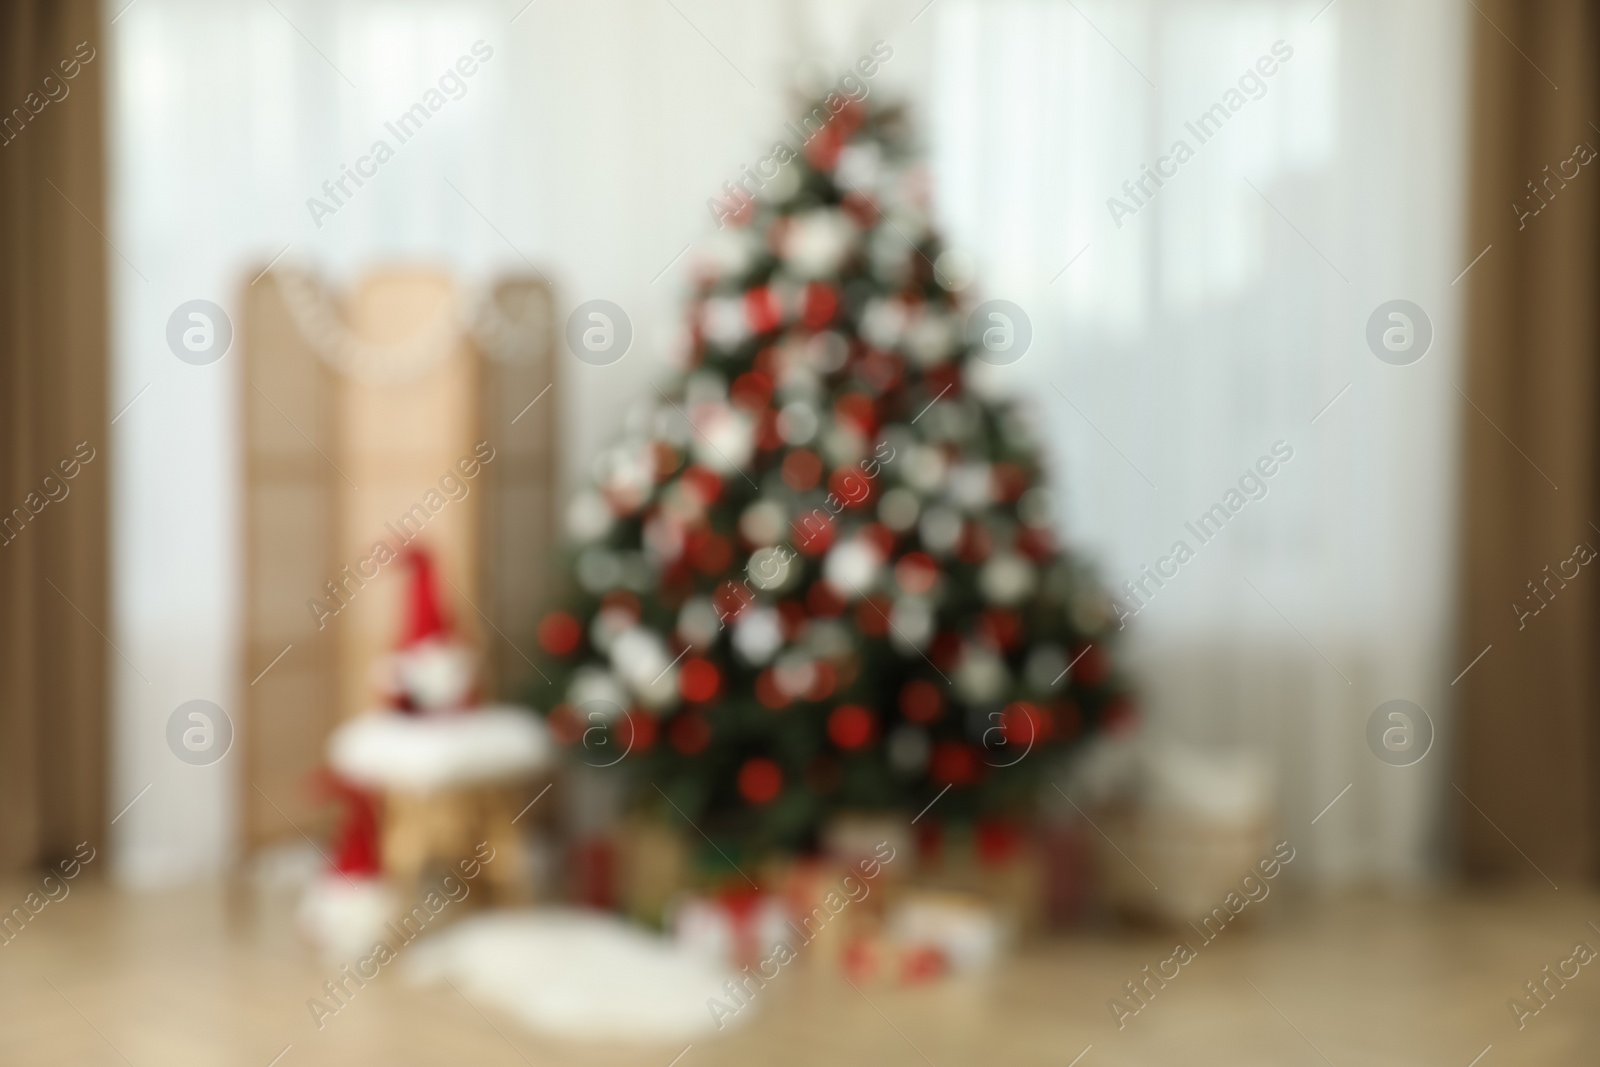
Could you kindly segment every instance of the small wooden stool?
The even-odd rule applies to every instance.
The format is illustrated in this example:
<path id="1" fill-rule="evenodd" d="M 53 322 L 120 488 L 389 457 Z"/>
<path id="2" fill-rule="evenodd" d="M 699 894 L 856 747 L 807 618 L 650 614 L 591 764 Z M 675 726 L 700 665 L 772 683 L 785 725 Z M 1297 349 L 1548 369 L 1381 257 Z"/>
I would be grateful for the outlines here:
<path id="1" fill-rule="evenodd" d="M 447 871 L 462 879 L 475 862 L 479 868 L 474 888 L 486 888 L 497 903 L 526 902 L 532 898 L 527 852 L 514 824 L 530 794 L 529 787 L 553 765 L 553 749 L 544 723 L 530 709 L 496 706 L 443 715 L 412 715 L 387 710 L 365 714 L 341 725 L 329 741 L 329 760 L 335 771 L 356 784 L 382 793 L 382 860 L 384 871 L 405 894 L 420 891 L 422 879 L 434 871 Z"/>

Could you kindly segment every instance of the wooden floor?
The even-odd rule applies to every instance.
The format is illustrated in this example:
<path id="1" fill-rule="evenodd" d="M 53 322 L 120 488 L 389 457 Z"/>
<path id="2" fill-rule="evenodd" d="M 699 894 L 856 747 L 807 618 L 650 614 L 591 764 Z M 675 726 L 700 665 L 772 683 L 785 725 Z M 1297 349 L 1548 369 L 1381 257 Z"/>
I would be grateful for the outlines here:
<path id="1" fill-rule="evenodd" d="M 1583 967 L 1521 1031 L 1507 1004 L 1547 964 L 1558 967 L 1580 940 L 1600 949 L 1600 896 L 1574 886 L 1500 894 L 1306 901 L 1278 895 L 1256 929 L 1230 929 L 1208 946 L 1119 1031 L 1106 1004 L 1128 979 L 1171 955 L 1172 937 L 1093 934 L 1030 945 L 985 983 L 856 990 L 830 974 L 798 967 L 764 990 L 754 1025 L 693 1043 L 677 1067 L 723 1064 L 1032 1064 L 1087 1067 L 1182 1064 L 1479 1067 L 1600 1064 L 1600 961 Z M 305 1003 L 327 975 L 291 933 L 289 899 L 213 889 L 162 895 L 122 894 L 85 881 L 40 913 L 0 954 L 0 1064 L 162 1067 L 257 1067 L 329 1065 L 609 1064 L 666 1067 L 684 1047 L 585 1046 L 547 1040 L 488 1008 L 483 1013 L 448 987 L 418 990 L 385 973 L 318 1033 Z M 20 901 L 28 883 L 6 883 L 0 901 Z"/>

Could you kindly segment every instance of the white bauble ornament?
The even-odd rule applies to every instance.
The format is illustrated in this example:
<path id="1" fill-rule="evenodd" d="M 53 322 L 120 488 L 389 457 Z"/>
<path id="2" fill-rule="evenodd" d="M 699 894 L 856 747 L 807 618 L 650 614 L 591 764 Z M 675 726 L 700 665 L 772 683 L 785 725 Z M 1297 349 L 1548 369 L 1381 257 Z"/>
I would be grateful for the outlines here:
<path id="1" fill-rule="evenodd" d="M 890 643 L 900 653 L 907 656 L 917 656 L 932 638 L 935 627 L 935 615 L 930 603 L 924 597 L 902 596 L 897 598 L 890 613 Z"/>
<path id="2" fill-rule="evenodd" d="M 836 274 L 856 244 L 857 230 L 853 222 L 841 211 L 834 209 L 817 209 L 792 216 L 783 236 L 781 254 L 786 266 L 798 276 L 808 279 L 830 277 Z"/>
<path id="3" fill-rule="evenodd" d="M 683 641 L 702 650 L 711 648 L 725 624 L 710 597 L 691 597 L 681 606 L 676 625 L 676 632 Z"/>
<path id="4" fill-rule="evenodd" d="M 725 349 L 735 348 L 751 334 L 742 297 L 710 297 L 703 303 L 701 326 L 705 337 L 712 345 Z"/>
<path id="5" fill-rule="evenodd" d="M 823 576 L 832 589 L 849 600 L 866 594 L 877 577 L 884 560 L 876 545 L 865 540 L 856 538 L 832 547 L 824 560 Z"/>
<path id="6" fill-rule="evenodd" d="M 814 438 L 818 430 L 820 422 L 816 409 L 807 401 L 793 401 L 784 405 L 777 418 L 777 430 L 786 443 L 793 446 L 804 445 Z"/>
<path id="7" fill-rule="evenodd" d="M 643 626 L 637 626 L 619 635 L 611 646 L 610 657 L 613 668 L 640 702 L 652 707 L 663 707 L 670 703 L 676 692 L 676 674 L 665 642 L 657 633 Z"/>
<path id="8" fill-rule="evenodd" d="M 962 655 L 952 678 L 959 695 L 969 704 L 985 704 L 997 701 L 1005 692 L 1009 679 L 1009 674 L 1003 661 L 994 651 L 984 646 L 969 643 L 964 645 Z"/>
<path id="9" fill-rule="evenodd" d="M 746 576 L 751 585 L 766 592 L 778 592 L 800 573 L 800 565 L 795 558 L 795 552 L 786 546 L 779 545 L 757 550 L 749 559 L 746 569 Z"/>
<path id="10" fill-rule="evenodd" d="M 739 532 L 751 545 L 764 547 L 776 544 L 783 536 L 788 515 L 783 506 L 774 500 L 762 500 L 749 505 L 740 516 Z"/>
<path id="11" fill-rule="evenodd" d="M 565 695 L 565 702 L 575 708 L 591 704 L 623 709 L 628 705 L 629 699 L 622 685 L 610 671 L 594 665 L 586 665 L 575 671 Z"/>
<path id="12" fill-rule="evenodd" d="M 874 299 L 867 304 L 862 316 L 860 331 L 863 338 L 876 347 L 886 349 L 894 348 L 901 341 L 907 322 L 907 311 L 902 301 L 891 299 Z"/>
<path id="13" fill-rule="evenodd" d="M 778 652 L 784 642 L 781 618 L 777 610 L 769 606 L 763 605 L 749 608 L 741 612 L 734 626 L 731 644 L 744 660 L 754 666 L 764 665 Z"/>
<path id="14" fill-rule="evenodd" d="M 945 505 L 930 506 L 923 514 L 918 527 L 919 536 L 923 546 L 936 555 L 944 555 L 954 551 L 960 541 L 964 526 L 964 520 L 959 512 Z"/>
<path id="15" fill-rule="evenodd" d="M 888 528 L 897 533 L 904 533 L 917 524 L 920 508 L 920 501 L 916 494 L 910 490 L 902 487 L 896 487 L 886 492 L 880 500 L 878 510 L 879 518 Z"/>
<path id="16" fill-rule="evenodd" d="M 700 406 L 693 414 L 696 427 L 699 431 L 691 447 L 696 462 L 720 474 L 737 475 L 749 461 L 754 449 L 754 429 L 751 419 L 746 413 L 723 404 Z"/>
<path id="17" fill-rule="evenodd" d="M 576 494 L 567 507 L 567 533 L 574 542 L 583 543 L 594 541 L 603 537 L 610 531 L 614 517 L 612 510 L 599 493 L 589 489 Z"/>
<path id="18" fill-rule="evenodd" d="M 926 732 L 916 726 L 902 725 L 892 731 L 887 740 L 887 753 L 890 766 L 898 773 L 909 776 L 921 773 L 927 765 L 931 746 Z"/>
<path id="19" fill-rule="evenodd" d="M 946 484 L 946 495 L 955 505 L 969 511 L 976 511 L 986 508 L 993 502 L 994 494 L 992 471 L 990 464 L 983 462 L 968 462 L 956 465 L 949 472 Z"/>
<path id="20" fill-rule="evenodd" d="M 947 465 L 943 452 L 937 448 L 924 445 L 915 445 L 906 449 L 897 468 L 906 484 L 924 494 L 933 494 L 943 488 Z M 937 410 L 941 405 L 935 402 L 930 410 Z"/>
<path id="21" fill-rule="evenodd" d="M 1037 570 L 1029 560 L 1015 552 L 1003 551 L 992 555 L 981 568 L 978 577 L 979 589 L 989 602 L 1005 606 L 1016 604 L 1026 599 L 1035 586 Z"/>

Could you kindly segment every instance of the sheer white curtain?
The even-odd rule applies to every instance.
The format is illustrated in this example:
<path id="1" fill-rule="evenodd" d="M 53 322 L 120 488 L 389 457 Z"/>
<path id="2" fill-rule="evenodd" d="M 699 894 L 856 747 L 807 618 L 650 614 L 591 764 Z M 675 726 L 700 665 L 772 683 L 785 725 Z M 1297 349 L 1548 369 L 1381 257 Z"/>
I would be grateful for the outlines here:
<path id="1" fill-rule="evenodd" d="M 116 824 L 123 876 L 147 884 L 220 870 L 232 853 L 233 763 L 192 769 L 167 754 L 162 732 L 173 707 L 197 696 L 228 706 L 244 683 L 234 644 L 238 559 L 235 360 L 194 368 L 175 359 L 162 342 L 168 314 L 190 298 L 224 305 L 272 257 L 344 277 L 386 260 L 441 262 L 469 280 L 533 263 L 553 279 L 566 306 L 602 296 L 628 309 L 637 339 L 627 376 L 573 362 L 565 367 L 566 472 L 577 475 L 662 364 L 677 324 L 681 274 L 713 226 L 705 201 L 771 146 L 802 56 L 822 80 L 835 80 L 879 37 L 895 49 L 872 90 L 910 98 L 925 132 L 943 225 L 977 260 L 981 290 L 1024 306 L 1036 329 L 1031 353 L 1008 372 L 1039 403 L 1069 534 L 1118 584 L 1155 560 L 1278 439 L 1292 444 L 1295 458 L 1131 623 L 1153 727 L 1203 744 L 1252 747 L 1280 768 L 1285 822 L 1302 826 L 1349 781 L 1356 785 L 1316 827 L 1323 875 L 1411 877 L 1425 870 L 1437 828 L 1449 681 L 1461 666 L 1445 662 L 1452 548 L 1456 275 L 1476 251 L 1460 247 L 1464 22 L 1455 3 L 1340 0 L 1324 13 L 1301 3 L 1018 0 L 858 3 L 839 0 L 552 0 L 141 1 L 110 0 L 113 128 L 110 237 L 126 260 L 114 260 L 115 409 L 134 401 L 116 422 L 114 641 L 126 656 L 116 687 L 114 799 L 149 791 Z M 305 205 L 481 39 L 494 53 L 424 129 L 319 228 Z M 1105 206 L 1281 38 L 1294 55 L 1119 229 Z M 1441 747 L 1405 772 L 1376 763 L 1361 740 L 1367 713 L 1390 696 L 1422 703 L 1442 729 Z M 1369 312 L 1392 297 L 1421 303 L 1436 327 L 1432 352 L 1411 368 L 1379 364 L 1362 340 Z"/>
<path id="2" fill-rule="evenodd" d="M 942 214 L 957 237 L 975 252 L 985 288 L 1028 309 L 1036 332 L 1031 355 L 1011 368 L 1016 386 L 1038 397 L 1056 459 L 1066 526 L 1118 586 L 1186 542 L 1196 554 L 1149 596 L 1130 629 L 1153 733 L 1220 750 L 1255 752 L 1275 768 L 1285 831 L 1315 836 L 1308 866 L 1325 880 L 1412 881 L 1437 869 L 1447 777 L 1450 682 L 1464 665 L 1449 659 L 1454 547 L 1458 275 L 1478 251 L 1462 246 L 1465 23 L 1459 4 L 1299 3 L 1222 2 L 990 3 L 951 0 L 939 9 L 929 105 Z M 1365 745 L 1365 721 L 1378 704 L 1399 697 L 1423 706 L 1442 736 L 1422 763 L 1403 769 L 1379 763 Z M 1403 368 L 1380 363 L 1364 341 L 1369 314 L 1396 297 L 1419 303 L 1433 320 L 1434 344 L 1423 361 Z M 1281 440 L 1294 454 L 1208 544 L 1188 528 Z M 1123 191 L 1181 139 L 1194 151 L 1161 186 Z M 1218 102 L 1241 105 L 1203 128 L 1199 118 Z M 1310 821 L 1348 785 L 1353 786 L 1311 831 Z M 1137 212 L 1107 210 L 1112 196 Z"/>

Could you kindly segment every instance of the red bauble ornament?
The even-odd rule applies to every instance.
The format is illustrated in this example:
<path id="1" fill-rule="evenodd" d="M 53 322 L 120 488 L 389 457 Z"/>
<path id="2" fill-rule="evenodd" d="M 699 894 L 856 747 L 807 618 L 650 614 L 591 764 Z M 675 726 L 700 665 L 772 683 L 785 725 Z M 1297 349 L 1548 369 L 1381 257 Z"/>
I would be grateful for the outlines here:
<path id="1" fill-rule="evenodd" d="M 549 714 L 547 720 L 552 737 L 558 744 L 569 745 L 577 741 L 584 731 L 584 725 L 579 719 L 570 705 L 563 703 L 555 706 Z"/>
<path id="2" fill-rule="evenodd" d="M 1073 652 L 1072 675 L 1087 686 L 1094 687 L 1104 682 L 1109 671 L 1109 663 L 1108 658 L 1099 646 L 1091 643 L 1080 647 Z"/>
<path id="3" fill-rule="evenodd" d="M 674 719 L 668 728 L 669 741 L 682 755 L 693 756 L 705 749 L 712 737 L 711 727 L 700 714 L 691 712 L 681 715 Z"/>
<path id="4" fill-rule="evenodd" d="M 894 572 L 896 581 L 903 591 L 911 595 L 920 595 L 928 593 L 936 583 L 939 575 L 938 567 L 931 557 L 921 552 L 912 552 L 902 557 L 895 565 Z"/>
<path id="5" fill-rule="evenodd" d="M 636 709 L 630 709 L 626 714 L 628 734 L 623 738 L 628 753 L 648 751 L 655 743 L 658 731 L 657 721 L 652 717 Z"/>
<path id="6" fill-rule="evenodd" d="M 847 751 L 863 747 L 871 741 L 875 733 L 876 723 L 872 713 L 860 705 L 846 704 L 838 707 L 830 714 L 827 724 L 828 736 L 838 747 Z"/>
<path id="7" fill-rule="evenodd" d="M 825 618 L 836 617 L 846 608 L 846 602 L 825 581 L 817 580 L 808 590 L 806 596 L 806 605 L 813 615 Z"/>
<path id="8" fill-rule="evenodd" d="M 794 544 L 801 553 L 811 556 L 817 556 L 827 551 L 833 542 L 837 529 L 836 525 L 820 507 L 808 514 L 802 515 L 792 523 L 790 527 Z"/>
<path id="9" fill-rule="evenodd" d="M 1020 465 L 1009 462 L 1001 462 L 993 465 L 991 473 L 998 497 L 1001 501 L 1012 502 L 1018 499 L 1027 488 L 1027 472 Z"/>
<path id="10" fill-rule="evenodd" d="M 894 532 L 881 522 L 872 522 L 862 527 L 857 533 L 857 537 L 875 546 L 880 554 L 886 558 L 891 556 L 896 540 Z"/>
<path id="11" fill-rule="evenodd" d="M 751 804 L 763 805 L 775 800 L 782 790 L 783 774 L 777 763 L 770 759 L 759 757 L 747 760 L 740 769 L 738 776 L 738 789 L 742 797 Z"/>
<path id="12" fill-rule="evenodd" d="M 764 707 L 775 710 L 783 708 L 790 703 L 790 698 L 777 683 L 775 670 L 767 668 L 758 675 L 755 684 L 755 692 L 758 700 Z"/>
<path id="13" fill-rule="evenodd" d="M 900 696 L 900 709 L 905 718 L 916 723 L 925 724 L 933 722 L 941 715 L 943 708 L 943 696 L 935 685 L 927 680 L 917 679 L 909 682 L 902 688 Z"/>
<path id="14" fill-rule="evenodd" d="M 702 703 L 712 700 L 717 694 L 720 688 L 721 679 L 720 672 L 715 665 L 706 660 L 698 658 L 690 658 L 683 663 L 679 675 L 679 690 L 685 700 L 695 703 Z"/>
<path id="15" fill-rule="evenodd" d="M 716 575 L 725 572 L 732 563 L 732 547 L 728 540 L 715 532 L 704 530 L 690 535 L 687 547 L 687 554 L 695 569 L 706 575 Z"/>
<path id="16" fill-rule="evenodd" d="M 984 610 L 980 619 L 978 630 L 1003 651 L 1011 651 L 1021 642 L 1023 629 L 1021 618 L 1016 612 L 1002 608 L 990 608 Z"/>
<path id="17" fill-rule="evenodd" d="M 760 411 L 766 407 L 772 396 L 773 384 L 769 376 L 758 371 L 750 371 L 738 376 L 730 388 L 730 396 L 734 404 L 751 411 Z"/>
<path id="18" fill-rule="evenodd" d="M 953 670 L 962 652 L 962 641 L 959 635 L 951 631 L 945 630 L 936 634 L 928 649 L 928 657 L 938 669 L 945 672 Z"/>
<path id="19" fill-rule="evenodd" d="M 835 122 L 830 122 L 806 140 L 803 151 L 809 163 L 819 171 L 828 172 L 832 170 L 844 146 L 844 138 Z"/>
<path id="20" fill-rule="evenodd" d="M 975 780 L 978 770 L 977 758 L 969 746 L 961 742 L 944 741 L 935 745 L 930 757 L 929 770 L 930 777 L 938 785 L 965 785 Z"/>
<path id="21" fill-rule="evenodd" d="M 838 398 L 834 406 L 835 421 L 851 425 L 864 437 L 871 439 L 876 433 L 878 426 L 878 419 L 874 403 L 871 397 L 861 393 L 848 393 Z"/>
<path id="22" fill-rule="evenodd" d="M 721 494 L 723 486 L 721 477 L 707 468 L 699 465 L 692 465 L 686 469 L 680 477 L 681 482 L 700 502 L 704 506 L 708 506 L 717 500 Z"/>
<path id="23" fill-rule="evenodd" d="M 837 683 L 837 673 L 832 663 L 825 661 L 816 661 L 813 666 L 813 681 L 811 686 L 805 694 L 806 698 L 813 702 L 820 702 L 829 698 L 833 693 Z"/>
<path id="24" fill-rule="evenodd" d="M 630 591 L 617 589 L 607 593 L 601 601 L 601 610 L 610 610 L 614 609 L 627 611 L 636 622 L 641 616 L 641 604 L 638 596 Z"/>
<path id="25" fill-rule="evenodd" d="M 537 638 L 542 648 L 551 655 L 566 656 L 576 649 L 581 638 L 581 628 L 576 618 L 567 612 L 554 611 L 547 614 L 539 623 Z"/>
<path id="26" fill-rule="evenodd" d="M 855 614 L 857 628 L 866 636 L 878 638 L 884 637 L 889 631 L 889 611 L 892 606 L 885 598 L 874 596 L 867 596 L 858 604 Z"/>
<path id="27" fill-rule="evenodd" d="M 957 551 L 959 557 L 964 563 L 977 564 L 987 559 L 992 550 L 992 538 L 985 527 L 980 523 L 969 520 L 965 525 Z"/>
<path id="28" fill-rule="evenodd" d="M 829 479 L 828 487 L 832 495 L 847 508 L 860 507 L 870 502 L 874 494 L 874 485 L 857 466 L 836 468 Z"/>
<path id="29" fill-rule="evenodd" d="M 1007 745 L 1030 746 L 1037 740 L 1042 740 L 1045 735 L 1044 718 L 1034 706 L 1026 702 L 1016 702 L 1009 705 L 1002 711 L 1000 719 L 1000 731 Z"/>
<path id="30" fill-rule="evenodd" d="M 832 287 L 822 283 L 811 283 L 806 286 L 803 300 L 802 321 L 807 328 L 814 330 L 824 329 L 832 322 L 838 307 L 838 294 Z"/>
<path id="31" fill-rule="evenodd" d="M 772 451 L 783 446 L 785 442 L 778 428 L 778 412 L 768 407 L 760 412 L 755 434 L 758 447 L 763 451 Z"/>
<path id="32" fill-rule="evenodd" d="M 823 468 L 822 460 L 814 453 L 806 449 L 797 449 L 789 453 L 784 459 L 781 470 L 783 480 L 790 489 L 798 493 L 806 492 L 815 487 L 820 479 Z"/>
<path id="33" fill-rule="evenodd" d="M 770 288 L 760 287 L 747 292 L 744 298 L 746 317 L 753 333 L 758 335 L 770 332 L 778 327 L 782 320 L 782 306 L 777 296 Z"/>
<path id="34" fill-rule="evenodd" d="M 713 596 L 713 602 L 724 625 L 736 619 L 749 604 L 753 602 L 753 595 L 746 586 L 727 580 L 720 585 Z"/>

